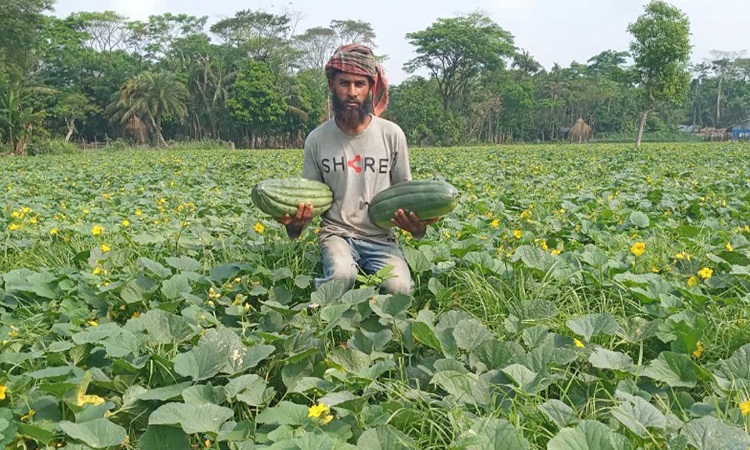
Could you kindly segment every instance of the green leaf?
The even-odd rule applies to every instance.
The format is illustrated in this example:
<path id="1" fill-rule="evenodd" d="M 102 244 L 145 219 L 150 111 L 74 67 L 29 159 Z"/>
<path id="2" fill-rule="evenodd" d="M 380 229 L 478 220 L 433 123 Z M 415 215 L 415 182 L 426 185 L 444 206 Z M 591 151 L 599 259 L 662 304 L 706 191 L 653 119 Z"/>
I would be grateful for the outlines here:
<path id="1" fill-rule="evenodd" d="M 478 376 L 472 373 L 464 373 L 452 370 L 444 370 L 435 374 L 432 378 L 430 382 L 439 386 L 452 396 L 454 396 L 456 401 L 468 404 L 486 404 L 489 393 L 487 386 L 479 382 Z"/>
<path id="2" fill-rule="evenodd" d="M 148 334 L 148 341 L 154 344 L 172 344 L 181 342 L 191 336 L 194 332 L 193 328 L 181 317 L 159 309 L 153 309 L 143 314 L 140 318 Z"/>
<path id="3" fill-rule="evenodd" d="M 18 429 L 18 425 L 13 416 L 13 412 L 9 409 L 5 408 L 0 408 L 0 445 L 5 446 L 9 444 L 14 438 Z"/>
<path id="4" fill-rule="evenodd" d="M 556 259 L 540 248 L 528 245 L 522 245 L 516 249 L 512 259 L 514 261 L 519 259 L 528 267 L 546 273 L 555 265 Z"/>
<path id="5" fill-rule="evenodd" d="M 641 397 L 624 394 L 619 395 L 625 399 L 618 407 L 611 410 L 612 415 L 627 428 L 640 437 L 645 438 L 649 435 L 648 428 L 655 428 L 663 430 L 666 428 L 667 422 L 666 418 L 662 412 Z"/>
<path id="6" fill-rule="evenodd" d="M 515 342 L 500 341 L 493 339 L 482 342 L 472 350 L 469 360 L 472 367 L 476 367 L 483 371 L 500 369 L 508 365 L 524 355 L 524 350 L 522 346 Z M 480 364 L 485 367 L 479 367 Z"/>
<path id="7" fill-rule="evenodd" d="M 633 211 L 630 216 L 630 222 L 634 225 L 640 228 L 645 228 L 649 227 L 650 223 L 649 217 L 645 214 L 639 211 Z"/>
<path id="8" fill-rule="evenodd" d="M 180 425 L 184 432 L 188 434 L 199 433 L 210 433 L 217 434 L 224 423 L 233 417 L 234 413 L 231 409 L 212 404 L 200 404 L 168 403 L 161 406 L 150 414 L 148 424 L 151 425 Z"/>
<path id="9" fill-rule="evenodd" d="M 305 405 L 301 405 L 286 401 L 281 401 L 277 405 L 264 409 L 256 418 L 256 422 L 265 424 L 286 425 L 301 425 L 307 420 L 309 408 Z"/>
<path id="10" fill-rule="evenodd" d="M 212 345 L 200 345 L 185 353 L 181 353 L 176 356 L 174 360 L 174 371 L 180 375 L 192 378 L 195 382 L 207 379 L 217 375 L 226 364 L 228 355 L 218 352 L 216 347 Z"/>
<path id="11" fill-rule="evenodd" d="M 225 387 L 228 399 L 235 398 L 239 401 L 251 406 L 258 406 L 263 404 L 270 400 L 267 394 L 267 384 L 265 380 L 257 375 L 253 374 L 241 376 L 231 380 Z"/>
<path id="12" fill-rule="evenodd" d="M 598 346 L 591 354 L 588 361 L 596 368 L 622 371 L 623 372 L 633 372 L 636 367 L 631 357 L 623 353 L 609 350 Z"/>
<path id="13" fill-rule="evenodd" d="M 196 385 L 188 387 L 182 391 L 182 398 L 185 403 L 194 404 L 215 404 L 220 405 L 226 400 L 225 387 L 221 386 L 214 387 L 211 383 L 204 385 Z"/>
<path id="14" fill-rule="evenodd" d="M 689 444 L 693 446 L 696 450 L 747 450 L 750 445 L 750 437 L 745 430 L 727 425 L 720 420 L 714 417 L 705 417 L 692 420 L 682 427 L 680 435 L 686 437 Z"/>
<path id="15" fill-rule="evenodd" d="M 136 399 L 146 401 L 152 400 L 165 401 L 175 399 L 182 395 L 182 392 L 191 385 L 190 381 L 152 389 L 148 390 L 137 395 Z"/>
<path id="16" fill-rule="evenodd" d="M 369 367 L 372 361 L 370 356 L 360 351 L 349 348 L 337 348 L 328 353 L 328 360 L 332 362 L 347 372 L 356 373 L 360 373 Z"/>
<path id="17" fill-rule="evenodd" d="M 720 361 L 721 372 L 730 379 L 737 378 L 750 382 L 750 343 L 744 345 L 733 352 L 730 358 Z"/>
<path id="18" fill-rule="evenodd" d="M 613 316 L 607 312 L 600 314 L 588 314 L 584 316 L 569 320 L 565 323 L 574 333 L 584 337 L 586 341 L 590 341 L 592 337 L 601 334 L 612 335 L 619 331 L 619 326 Z"/>
<path id="19" fill-rule="evenodd" d="M 360 437 L 357 442 L 357 448 L 361 450 L 413 450 L 417 448 L 413 440 L 402 432 L 390 425 L 382 425 L 375 428 L 371 428 L 365 431 Z"/>
<path id="20" fill-rule="evenodd" d="M 163 281 L 162 284 L 161 291 L 167 299 L 174 300 L 181 299 L 182 293 L 188 294 L 192 293 L 192 288 L 190 285 L 190 281 L 188 277 L 181 273 L 175 275 L 170 278 Z"/>
<path id="21" fill-rule="evenodd" d="M 137 262 L 152 273 L 158 277 L 162 279 L 166 278 L 172 275 L 172 271 L 159 263 L 146 257 L 140 257 Z"/>
<path id="22" fill-rule="evenodd" d="M 201 267 L 201 263 L 193 258 L 185 256 L 181 256 L 179 257 L 167 257 L 166 262 L 171 266 L 180 271 L 195 272 L 199 271 Z"/>
<path id="23" fill-rule="evenodd" d="M 469 437 L 462 438 L 459 442 L 465 450 L 526 450 L 530 448 L 528 441 L 506 420 L 494 418 L 481 418 L 474 423 L 469 432 L 462 434 Z"/>
<path id="24" fill-rule="evenodd" d="M 428 271 L 432 269 L 432 263 L 424 253 L 418 249 L 411 247 L 404 247 L 403 250 L 404 257 L 409 267 L 412 269 L 413 273 L 420 273 Z"/>
<path id="25" fill-rule="evenodd" d="M 493 339 L 492 333 L 483 326 L 480 322 L 474 319 L 460 321 L 453 330 L 453 334 L 457 346 L 461 349 L 468 351 L 470 351 L 485 341 Z"/>
<path id="26" fill-rule="evenodd" d="M 571 407 L 559 400 L 555 399 L 551 399 L 544 403 L 545 404 L 538 405 L 539 410 L 543 412 L 557 427 L 559 430 L 572 423 L 576 420 L 575 412 Z"/>
<path id="27" fill-rule="evenodd" d="M 373 312 L 382 318 L 391 319 L 403 316 L 408 310 L 411 304 L 411 297 L 406 295 L 399 294 L 395 295 L 385 295 L 377 296 L 373 302 L 370 302 L 370 306 Z"/>
<path id="28" fill-rule="evenodd" d="M 665 383 L 671 387 L 694 387 L 697 382 L 696 367 L 693 361 L 687 355 L 664 351 L 644 369 L 643 374 L 645 376 Z"/>
<path id="29" fill-rule="evenodd" d="M 607 426 L 600 422 L 591 420 L 584 420 L 575 428 L 564 428 L 547 443 L 547 450 L 629 450 L 630 447 L 622 436 L 617 434 L 610 430 Z"/>
<path id="30" fill-rule="evenodd" d="M 139 441 L 140 449 L 143 450 L 186 450 L 190 449 L 188 435 L 181 429 L 173 426 L 157 425 L 149 425 Z"/>
<path id="31" fill-rule="evenodd" d="M 429 347 L 442 353 L 442 347 L 432 327 L 426 323 L 417 321 L 412 323 L 411 328 L 412 335 L 415 340 Z"/>
<path id="32" fill-rule="evenodd" d="M 533 394 L 545 389 L 551 384 L 553 380 L 542 373 L 536 373 L 530 370 L 526 366 L 519 364 L 512 364 L 502 369 L 503 374 L 504 373 L 515 382 L 519 390 L 528 393 Z"/>
<path id="33" fill-rule="evenodd" d="M 120 295 L 121 299 L 130 304 L 138 303 L 144 301 L 147 294 L 153 293 L 158 288 L 158 284 L 152 279 L 141 274 L 136 278 L 128 281 L 121 290 Z"/>
<path id="34" fill-rule="evenodd" d="M 101 418 L 79 424 L 68 421 L 61 421 L 58 425 L 61 430 L 67 435 L 72 438 L 80 441 L 93 448 L 97 449 L 120 445 L 125 442 L 127 435 L 126 430 L 122 427 L 113 423 L 106 419 Z"/>

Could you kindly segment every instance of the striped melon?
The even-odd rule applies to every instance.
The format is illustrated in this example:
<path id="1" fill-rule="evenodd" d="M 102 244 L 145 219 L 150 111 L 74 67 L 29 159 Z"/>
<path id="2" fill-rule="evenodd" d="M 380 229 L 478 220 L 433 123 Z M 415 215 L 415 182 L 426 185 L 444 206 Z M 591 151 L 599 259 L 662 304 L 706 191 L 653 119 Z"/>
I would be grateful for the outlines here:
<path id="1" fill-rule="evenodd" d="M 391 220 L 398 209 L 403 209 L 406 215 L 413 211 L 420 219 L 425 220 L 439 217 L 453 210 L 457 204 L 458 190 L 445 181 L 431 180 L 411 180 L 394 185 L 375 195 L 369 205 L 369 215 L 372 221 L 377 225 L 384 228 L 393 227 Z"/>
<path id="2" fill-rule="evenodd" d="M 288 178 L 286 179 L 269 179 L 260 182 L 253 187 L 251 194 L 251 199 L 257 208 L 273 217 L 282 217 L 286 214 L 293 215 L 297 213 L 299 203 L 311 203 L 313 207 L 313 216 L 319 216 L 331 207 L 333 200 L 333 193 L 327 185 L 318 181 L 301 178 Z"/>

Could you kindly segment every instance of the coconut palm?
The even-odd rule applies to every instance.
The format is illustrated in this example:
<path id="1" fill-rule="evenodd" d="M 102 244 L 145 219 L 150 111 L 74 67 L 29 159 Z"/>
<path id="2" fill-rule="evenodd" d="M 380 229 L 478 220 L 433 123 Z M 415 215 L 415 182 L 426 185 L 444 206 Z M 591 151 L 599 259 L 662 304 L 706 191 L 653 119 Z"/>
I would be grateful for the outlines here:
<path id="1" fill-rule="evenodd" d="M 126 81 L 120 89 L 119 97 L 115 104 L 114 118 L 125 124 L 129 123 L 134 116 L 151 125 L 158 146 L 167 146 L 162 134 L 162 122 L 164 118 L 173 117 L 180 119 L 184 118 L 187 113 L 186 102 L 189 94 L 185 85 L 174 77 L 173 73 L 165 71 L 154 72 L 144 71 Z"/>

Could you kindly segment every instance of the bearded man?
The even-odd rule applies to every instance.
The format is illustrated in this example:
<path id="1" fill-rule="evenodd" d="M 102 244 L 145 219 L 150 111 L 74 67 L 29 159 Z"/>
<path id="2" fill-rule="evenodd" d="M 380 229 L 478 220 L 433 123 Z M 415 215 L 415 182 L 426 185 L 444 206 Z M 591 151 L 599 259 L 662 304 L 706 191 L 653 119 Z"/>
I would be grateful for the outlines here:
<path id="1" fill-rule="evenodd" d="M 404 133 L 398 125 L 380 117 L 388 102 L 387 82 L 381 65 L 377 63 L 370 48 L 359 44 L 348 44 L 338 48 L 325 66 L 335 116 L 312 131 L 305 141 L 303 171 L 302 177 L 326 183 L 333 192 L 333 205 L 323 214 L 318 238 L 323 262 L 323 277 L 316 279 L 316 286 L 331 280 L 343 280 L 349 289 L 354 286 L 359 270 L 372 275 L 388 265 L 393 269 L 380 287 L 383 292 L 393 294 L 410 294 L 413 284 L 409 269 L 391 228 L 382 228 L 374 224 L 368 216 L 369 203 L 377 193 L 393 185 L 411 179 L 408 148 Z M 296 239 L 312 219 L 312 204 L 300 204 L 294 216 L 286 215 L 276 220 L 285 225 L 289 238 Z M 392 220 L 394 225 L 410 233 L 416 239 L 424 238 L 428 224 L 434 223 L 437 219 L 422 221 L 412 212 L 408 215 L 402 210 L 397 210 Z"/>

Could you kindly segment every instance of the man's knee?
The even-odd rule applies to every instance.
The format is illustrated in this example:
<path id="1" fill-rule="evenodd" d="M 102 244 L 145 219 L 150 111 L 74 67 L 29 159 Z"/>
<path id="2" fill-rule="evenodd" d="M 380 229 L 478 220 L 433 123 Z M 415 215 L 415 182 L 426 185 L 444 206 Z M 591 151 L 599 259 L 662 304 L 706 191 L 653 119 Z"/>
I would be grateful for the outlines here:
<path id="1" fill-rule="evenodd" d="M 413 281 L 407 265 L 403 263 L 403 266 L 395 266 L 393 271 L 391 273 L 391 277 L 387 278 L 381 285 L 381 291 L 386 294 L 403 294 L 410 295 L 413 289 Z"/>
<path id="2" fill-rule="evenodd" d="M 347 287 L 347 289 L 351 289 L 354 285 L 357 278 L 358 272 L 357 265 L 338 262 L 334 262 L 332 265 L 332 271 L 330 275 L 330 279 L 343 281 Z"/>

